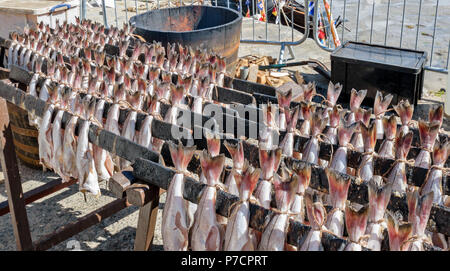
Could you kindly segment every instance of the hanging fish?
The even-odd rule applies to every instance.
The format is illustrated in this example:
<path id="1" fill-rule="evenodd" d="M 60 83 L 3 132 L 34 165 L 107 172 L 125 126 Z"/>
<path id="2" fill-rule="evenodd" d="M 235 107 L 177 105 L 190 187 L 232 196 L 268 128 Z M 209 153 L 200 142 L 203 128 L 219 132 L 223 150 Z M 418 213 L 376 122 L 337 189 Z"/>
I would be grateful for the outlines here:
<path id="1" fill-rule="evenodd" d="M 194 219 L 194 223 L 192 227 L 191 244 L 193 251 L 218 251 L 222 250 L 223 238 L 223 233 L 221 228 L 217 221 L 215 209 L 216 195 L 216 185 L 218 185 L 220 176 L 223 169 L 225 158 L 223 154 L 213 157 L 205 150 L 204 150 L 201 157 L 201 166 L 207 180 L 207 184 L 202 193 Z"/>
<path id="2" fill-rule="evenodd" d="M 327 217 L 327 213 L 324 207 L 321 202 L 313 202 L 312 196 L 308 194 L 305 194 L 305 198 L 306 208 L 308 219 L 311 228 L 303 242 L 299 246 L 301 251 L 323 251 L 324 249 L 322 245 L 322 232 L 326 230 L 325 223 Z"/>
<path id="3" fill-rule="evenodd" d="M 325 168 L 325 172 L 327 176 L 328 180 L 329 188 L 329 194 L 331 202 L 333 209 L 328 215 L 327 219 L 326 228 L 336 235 L 342 237 L 344 230 L 344 214 L 345 204 L 347 199 L 347 195 L 351 180 L 350 178 L 343 175 L 342 174 L 328 168 Z"/>
<path id="4" fill-rule="evenodd" d="M 406 193 L 407 183 L 405 162 L 411 146 L 413 135 L 412 131 L 408 132 L 407 134 L 403 134 L 403 129 L 396 138 L 395 145 L 395 153 L 397 161 L 396 161 L 394 166 L 389 174 L 388 181 L 390 183 L 393 185 L 393 191 L 401 193 Z"/>
<path id="5" fill-rule="evenodd" d="M 393 98 L 393 94 L 387 94 L 383 99 L 383 95 L 381 91 L 377 91 L 374 102 L 374 110 L 377 135 L 376 139 L 383 139 L 384 133 L 384 129 L 382 119 Z"/>
<path id="6" fill-rule="evenodd" d="M 368 182 L 369 209 L 368 220 L 368 224 L 366 230 L 366 234 L 368 235 L 367 248 L 376 251 L 380 251 L 383 238 L 383 231 L 388 227 L 384 219 L 384 215 L 388 204 L 390 200 L 392 189 L 392 183 L 388 183 L 384 184 L 381 176 L 375 176 Z"/>
<path id="7" fill-rule="evenodd" d="M 195 151 L 196 147 L 185 147 L 180 143 L 177 145 L 169 142 L 169 148 L 172 159 L 173 162 L 177 171 L 174 175 L 169 185 L 167 192 L 166 203 L 164 207 L 162 219 L 162 234 L 164 250 L 169 251 L 187 251 L 188 247 L 188 237 L 189 229 L 185 205 L 185 201 L 183 197 L 184 181 L 184 175 L 187 171 L 187 167 Z"/>
<path id="8" fill-rule="evenodd" d="M 274 176 L 275 198 L 278 210 L 274 214 L 269 223 L 265 228 L 262 234 L 261 240 L 258 247 L 258 250 L 263 251 L 281 251 L 285 250 L 287 229 L 289 216 L 289 210 L 292 204 L 298 186 L 299 178 L 295 173 L 291 178 L 285 170 L 282 177 L 275 173 Z"/>
<path id="9" fill-rule="evenodd" d="M 231 174 L 233 175 L 239 188 L 239 193 L 240 201 L 234 205 L 228 218 L 228 222 L 225 234 L 223 250 L 227 251 L 251 251 L 255 250 L 254 244 L 249 229 L 250 210 L 249 203 L 250 198 L 259 178 L 261 171 L 260 169 L 255 169 L 246 162 L 242 169 L 238 172 L 234 168 Z"/>

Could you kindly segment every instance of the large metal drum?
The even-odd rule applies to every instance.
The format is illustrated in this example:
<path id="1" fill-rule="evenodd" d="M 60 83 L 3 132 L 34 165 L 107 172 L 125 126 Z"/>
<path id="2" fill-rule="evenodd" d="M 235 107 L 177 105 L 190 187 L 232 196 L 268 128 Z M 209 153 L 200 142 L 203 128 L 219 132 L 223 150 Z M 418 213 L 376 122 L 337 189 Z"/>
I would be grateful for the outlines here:
<path id="1" fill-rule="evenodd" d="M 202 47 L 226 57 L 227 69 L 229 69 L 237 62 L 241 29 L 242 17 L 238 12 L 228 8 L 207 6 L 187 6 L 155 10 L 150 11 L 134 16 L 130 18 L 130 23 L 136 26 L 135 33 L 143 37 L 147 42 L 160 41 L 165 47 L 168 42 L 172 43 L 176 42 L 186 46 L 189 45 L 193 48 Z"/>

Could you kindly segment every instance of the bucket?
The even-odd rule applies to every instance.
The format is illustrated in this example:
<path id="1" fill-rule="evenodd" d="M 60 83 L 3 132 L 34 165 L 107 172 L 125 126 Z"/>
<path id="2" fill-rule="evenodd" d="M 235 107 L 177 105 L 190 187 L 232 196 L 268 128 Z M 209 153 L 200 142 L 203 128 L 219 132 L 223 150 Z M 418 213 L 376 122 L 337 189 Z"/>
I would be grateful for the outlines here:
<path id="1" fill-rule="evenodd" d="M 24 110 L 11 103 L 7 102 L 7 106 L 11 129 L 13 134 L 13 138 L 16 154 L 19 159 L 26 165 L 29 167 L 37 169 L 41 168 L 39 161 L 38 131 L 36 128 L 29 125 L 28 115 L 27 111 Z"/>

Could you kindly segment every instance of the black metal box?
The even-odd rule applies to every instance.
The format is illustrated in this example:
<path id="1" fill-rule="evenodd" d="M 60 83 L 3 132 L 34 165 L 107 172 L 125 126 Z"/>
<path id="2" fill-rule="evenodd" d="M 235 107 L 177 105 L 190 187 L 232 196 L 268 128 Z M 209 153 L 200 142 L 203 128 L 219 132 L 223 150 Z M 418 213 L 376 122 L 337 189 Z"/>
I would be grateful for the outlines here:
<path id="1" fill-rule="evenodd" d="M 348 103 L 351 88 L 369 90 L 363 104 L 372 107 L 376 91 L 381 90 L 383 94 L 390 93 L 394 95 L 392 104 L 395 104 L 402 99 L 408 99 L 412 104 L 416 105 L 422 94 L 424 74 L 424 66 L 427 56 L 426 52 L 393 47 L 389 47 L 358 42 L 348 41 L 341 47 L 334 51 L 331 55 L 331 79 L 333 83 L 339 83 L 343 84 L 343 93 L 340 97 L 341 102 Z"/>

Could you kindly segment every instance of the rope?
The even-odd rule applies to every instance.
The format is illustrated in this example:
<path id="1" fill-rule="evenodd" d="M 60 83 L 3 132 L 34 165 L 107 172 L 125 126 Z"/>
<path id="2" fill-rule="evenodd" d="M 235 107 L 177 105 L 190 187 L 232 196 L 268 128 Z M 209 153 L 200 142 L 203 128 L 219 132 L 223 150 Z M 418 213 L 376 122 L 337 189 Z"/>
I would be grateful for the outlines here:
<path id="1" fill-rule="evenodd" d="M 404 159 L 398 159 L 394 161 L 394 162 L 388 170 L 382 175 L 380 176 L 384 179 L 389 173 L 390 175 L 391 170 L 395 167 L 395 165 L 399 163 L 403 163 L 407 164 L 411 166 L 414 166 L 415 160 L 413 159 L 408 160 Z"/>
<path id="2" fill-rule="evenodd" d="M 414 235 L 404 242 L 403 243 L 401 246 L 402 250 L 403 248 L 403 246 L 409 243 L 412 243 L 416 241 L 422 241 L 422 242 L 432 246 L 433 244 L 431 240 L 428 236 L 424 235 L 416 235 L 418 234 Z"/>
<path id="3" fill-rule="evenodd" d="M 441 166 L 437 165 L 432 165 L 427 172 L 427 173 L 424 180 L 426 181 L 428 179 L 429 175 L 433 169 L 441 170 L 443 174 L 447 176 L 450 172 L 450 168 L 445 168 Z"/>
<path id="4" fill-rule="evenodd" d="M 381 119 L 382 116 L 387 112 L 393 111 L 395 109 L 393 108 L 389 108 L 391 109 L 384 110 L 380 112 L 377 114 L 375 114 L 375 118 L 377 119 Z"/>

